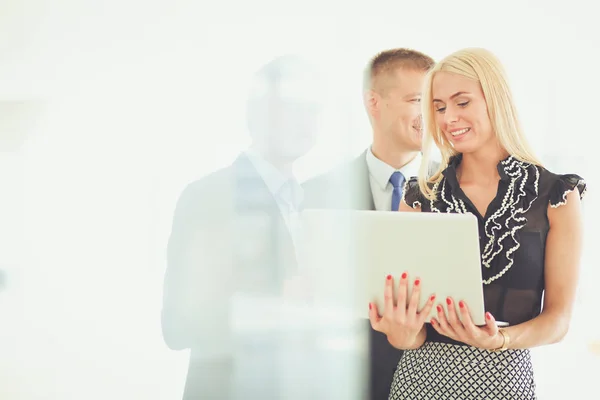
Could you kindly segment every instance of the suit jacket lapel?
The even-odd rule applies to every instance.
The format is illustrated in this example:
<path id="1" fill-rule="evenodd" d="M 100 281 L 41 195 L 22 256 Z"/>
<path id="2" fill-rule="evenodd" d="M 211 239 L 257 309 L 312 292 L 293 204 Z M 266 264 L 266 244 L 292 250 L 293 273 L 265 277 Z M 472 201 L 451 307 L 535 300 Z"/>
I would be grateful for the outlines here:
<path id="1" fill-rule="evenodd" d="M 366 160 L 366 151 L 353 161 L 352 175 L 356 177 L 355 194 L 354 194 L 357 202 L 356 207 L 357 209 L 368 210 L 375 210 L 375 206 L 371 190 L 369 170 Z"/>

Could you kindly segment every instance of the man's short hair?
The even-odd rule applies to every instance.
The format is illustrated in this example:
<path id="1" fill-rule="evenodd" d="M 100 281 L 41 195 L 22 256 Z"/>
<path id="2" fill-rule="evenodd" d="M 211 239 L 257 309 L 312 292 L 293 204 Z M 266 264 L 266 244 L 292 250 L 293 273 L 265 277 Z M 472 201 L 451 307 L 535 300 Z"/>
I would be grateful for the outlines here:
<path id="1" fill-rule="evenodd" d="M 403 68 L 411 70 L 421 70 L 426 72 L 435 65 L 435 61 L 430 57 L 421 52 L 415 50 L 404 48 L 396 48 L 383 51 L 379 53 L 371 59 L 364 72 L 363 83 L 363 90 L 370 90 L 375 89 L 379 77 L 392 72 L 399 68 Z"/>

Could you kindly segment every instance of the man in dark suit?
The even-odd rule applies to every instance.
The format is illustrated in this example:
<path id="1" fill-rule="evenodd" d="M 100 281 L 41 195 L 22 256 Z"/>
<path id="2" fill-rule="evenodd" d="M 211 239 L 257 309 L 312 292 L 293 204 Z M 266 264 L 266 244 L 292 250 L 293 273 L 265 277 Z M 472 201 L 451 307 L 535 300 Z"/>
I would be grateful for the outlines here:
<path id="1" fill-rule="evenodd" d="M 233 164 L 187 186 L 178 200 L 169 239 L 163 298 L 162 325 L 164 340 L 172 350 L 191 349 L 184 399 L 282 399 L 284 375 L 290 376 L 290 351 L 302 350 L 287 347 L 279 319 L 280 311 L 288 287 L 296 275 L 297 262 L 294 247 L 295 217 L 302 198 L 302 189 L 292 174 L 292 164 L 314 145 L 321 105 L 312 97 L 321 86 L 319 73 L 303 60 L 293 56 L 283 56 L 272 61 L 256 73 L 248 103 L 247 117 L 252 146 L 235 160 Z"/>
<path id="2" fill-rule="evenodd" d="M 411 177 L 418 175 L 421 161 L 421 142 L 422 136 L 420 98 L 423 81 L 427 71 L 434 65 L 433 59 L 423 53 L 408 49 L 392 49 L 380 53 L 371 60 L 365 71 L 363 82 L 364 103 L 372 128 L 373 138 L 372 145 L 357 158 L 345 165 L 305 183 L 305 208 L 332 208 L 387 211 L 398 210 L 403 183 Z M 394 372 L 403 353 L 389 344 L 385 335 L 375 331 L 369 326 L 369 388 L 371 400 L 387 400 Z M 438 166 L 432 165 L 430 171 Z"/>

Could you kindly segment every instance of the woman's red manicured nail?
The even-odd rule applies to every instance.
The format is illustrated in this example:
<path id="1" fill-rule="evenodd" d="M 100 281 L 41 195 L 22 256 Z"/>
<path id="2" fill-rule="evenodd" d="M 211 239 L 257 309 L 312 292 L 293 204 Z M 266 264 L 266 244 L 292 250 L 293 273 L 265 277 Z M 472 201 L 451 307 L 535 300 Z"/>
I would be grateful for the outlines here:
<path id="1" fill-rule="evenodd" d="M 408 273 L 404 272 L 401 277 L 402 279 L 406 279 L 407 278 L 407 274 Z"/>
<path id="2" fill-rule="evenodd" d="M 464 308 L 464 303 L 465 302 L 461 301 L 459 303 L 460 308 Z"/>
<path id="3" fill-rule="evenodd" d="M 448 305 L 451 305 L 452 303 L 451 299 L 449 298 L 448 297 L 446 301 Z"/>
<path id="4" fill-rule="evenodd" d="M 392 279 L 392 276 L 391 275 L 387 275 L 387 278 L 385 279 L 390 280 Z"/>

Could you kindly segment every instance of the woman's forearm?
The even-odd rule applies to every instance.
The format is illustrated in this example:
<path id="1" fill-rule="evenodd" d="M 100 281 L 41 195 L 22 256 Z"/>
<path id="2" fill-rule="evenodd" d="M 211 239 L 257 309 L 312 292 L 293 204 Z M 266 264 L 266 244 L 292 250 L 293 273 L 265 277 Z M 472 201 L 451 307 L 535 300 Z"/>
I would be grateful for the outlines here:
<path id="1" fill-rule="evenodd" d="M 556 343 L 561 341 L 567 333 L 570 320 L 570 316 L 563 314 L 547 312 L 543 312 L 537 317 L 529 321 L 510 327 L 504 328 L 510 338 L 508 348 L 515 349 L 524 349 Z"/>

